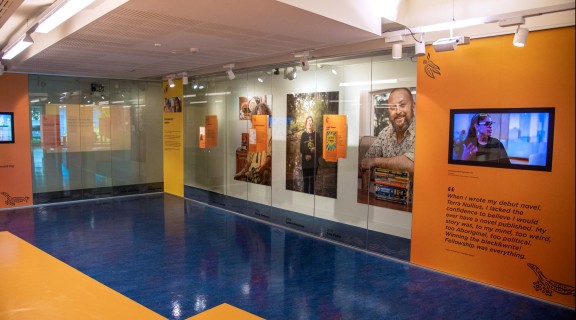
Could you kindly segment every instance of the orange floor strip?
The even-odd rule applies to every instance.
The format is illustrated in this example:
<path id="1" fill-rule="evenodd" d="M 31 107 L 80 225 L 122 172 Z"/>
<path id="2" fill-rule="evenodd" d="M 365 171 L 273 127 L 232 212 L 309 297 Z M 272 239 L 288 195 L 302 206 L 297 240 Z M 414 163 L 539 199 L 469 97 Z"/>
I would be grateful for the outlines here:
<path id="1" fill-rule="evenodd" d="M 144 319 L 167 319 L 111 289 L 8 232 L 0 232 L 0 320 L 29 319 Z"/>
<path id="2" fill-rule="evenodd" d="M 225 319 L 244 320 L 262 320 L 265 318 L 258 317 L 241 309 L 235 307 L 231 305 L 225 303 L 218 306 L 203 312 L 195 316 L 189 318 L 186 320 L 221 320 Z"/>

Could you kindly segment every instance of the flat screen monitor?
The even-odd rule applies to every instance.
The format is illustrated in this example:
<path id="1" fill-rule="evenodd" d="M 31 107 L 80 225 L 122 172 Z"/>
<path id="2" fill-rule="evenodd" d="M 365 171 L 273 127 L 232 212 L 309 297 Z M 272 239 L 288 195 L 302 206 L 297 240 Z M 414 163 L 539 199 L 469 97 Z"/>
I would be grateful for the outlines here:
<path id="1" fill-rule="evenodd" d="M 14 134 L 14 116 L 13 112 L 0 112 L 0 143 L 14 143 L 15 139 Z"/>
<path id="2" fill-rule="evenodd" d="M 453 164 L 527 170 L 552 171 L 552 164 L 555 108 L 507 108 L 505 109 L 450 109 L 450 129 L 448 163 Z"/>

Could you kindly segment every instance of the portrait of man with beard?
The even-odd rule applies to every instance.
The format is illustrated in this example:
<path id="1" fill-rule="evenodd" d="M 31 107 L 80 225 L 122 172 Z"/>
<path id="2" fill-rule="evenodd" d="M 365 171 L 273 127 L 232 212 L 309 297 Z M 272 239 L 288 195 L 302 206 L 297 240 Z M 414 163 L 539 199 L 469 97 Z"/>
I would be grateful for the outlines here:
<path id="1" fill-rule="evenodd" d="M 389 115 L 390 125 L 382 129 L 364 156 L 360 164 L 363 175 L 369 175 L 372 168 L 376 167 L 396 170 L 413 173 L 414 171 L 415 121 L 415 101 L 409 88 L 396 88 L 391 91 L 388 100 Z"/>

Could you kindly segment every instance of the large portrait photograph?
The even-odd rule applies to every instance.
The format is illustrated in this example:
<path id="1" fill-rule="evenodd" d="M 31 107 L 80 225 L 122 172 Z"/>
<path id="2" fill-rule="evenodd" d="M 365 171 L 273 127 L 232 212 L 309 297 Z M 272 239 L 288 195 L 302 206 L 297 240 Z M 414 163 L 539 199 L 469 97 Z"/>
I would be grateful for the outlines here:
<path id="1" fill-rule="evenodd" d="M 240 120 L 249 120 L 248 132 L 242 132 L 239 136 L 239 144 L 236 150 L 236 170 L 234 178 L 236 180 L 270 186 L 271 184 L 272 160 L 272 131 L 271 127 L 272 107 L 272 95 L 262 95 L 264 96 L 240 97 L 239 101 L 240 111 Z"/>
<path id="2" fill-rule="evenodd" d="M 554 108 L 508 108 L 504 109 L 451 109 L 450 114 L 450 134 L 448 163 L 454 164 L 528 170 L 551 171 L 553 143 L 554 121 L 555 112 Z"/>
<path id="3" fill-rule="evenodd" d="M 272 103 L 272 95 L 260 95 L 262 96 L 255 95 L 257 96 L 245 97 L 243 96 L 239 98 L 239 120 L 251 120 L 251 115 L 255 112 L 257 107 L 260 103 L 264 103 L 270 107 Z"/>
<path id="4" fill-rule="evenodd" d="M 357 202 L 404 211 L 411 211 L 412 205 L 414 163 L 416 116 L 415 88 L 400 87 L 372 92 L 371 97 L 372 109 L 371 113 L 370 134 L 360 137 L 358 152 L 358 189 Z"/>
<path id="5" fill-rule="evenodd" d="M 323 159 L 323 143 L 322 139 L 324 115 L 338 114 L 339 104 L 339 92 L 318 92 L 314 93 L 287 94 L 287 122 L 286 167 L 286 189 L 331 198 L 337 198 L 337 162 L 329 162 Z"/>

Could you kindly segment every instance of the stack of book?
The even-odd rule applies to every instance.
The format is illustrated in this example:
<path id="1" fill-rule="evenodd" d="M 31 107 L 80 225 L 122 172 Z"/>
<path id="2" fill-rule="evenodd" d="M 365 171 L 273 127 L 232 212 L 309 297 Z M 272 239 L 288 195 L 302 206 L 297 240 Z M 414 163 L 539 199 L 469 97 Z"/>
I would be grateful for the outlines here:
<path id="1" fill-rule="evenodd" d="M 411 184 L 409 172 L 395 170 L 382 168 L 375 168 L 374 193 L 376 199 L 402 204 L 406 205 L 411 202 Z"/>

